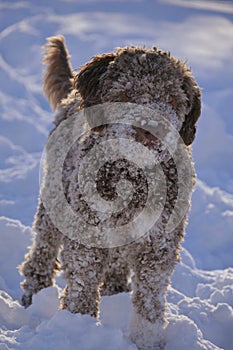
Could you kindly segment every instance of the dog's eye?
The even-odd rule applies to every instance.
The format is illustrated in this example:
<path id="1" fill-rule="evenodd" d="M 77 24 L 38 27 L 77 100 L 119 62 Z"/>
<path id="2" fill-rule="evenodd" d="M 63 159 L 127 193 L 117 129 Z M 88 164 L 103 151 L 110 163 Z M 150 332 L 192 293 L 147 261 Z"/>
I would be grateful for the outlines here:
<path id="1" fill-rule="evenodd" d="M 126 91 L 122 93 L 120 97 L 122 103 L 123 102 L 127 102 L 131 100 L 131 96 L 130 92 Z"/>
<path id="2" fill-rule="evenodd" d="M 175 100 L 176 99 L 172 96 L 170 96 L 169 99 L 169 103 L 174 104 Z"/>

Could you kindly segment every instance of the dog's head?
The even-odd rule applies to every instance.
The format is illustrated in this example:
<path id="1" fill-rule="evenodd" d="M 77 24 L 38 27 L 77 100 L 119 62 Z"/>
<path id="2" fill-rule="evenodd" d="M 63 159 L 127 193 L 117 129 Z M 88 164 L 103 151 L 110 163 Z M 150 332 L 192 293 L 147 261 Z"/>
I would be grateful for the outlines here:
<path id="1" fill-rule="evenodd" d="M 173 57 L 169 53 L 158 50 L 157 48 L 149 49 L 134 47 L 119 48 L 116 53 L 112 53 L 94 57 L 91 61 L 81 67 L 81 72 L 74 78 L 74 88 L 80 92 L 83 107 L 87 107 L 108 102 L 128 102 L 140 104 L 153 108 L 153 106 L 158 106 L 162 109 L 170 108 L 176 113 L 177 119 L 175 122 L 175 126 L 178 130 L 185 144 L 190 145 L 194 140 L 196 129 L 196 123 L 201 111 L 201 95 L 200 90 L 191 73 L 184 63 Z"/>

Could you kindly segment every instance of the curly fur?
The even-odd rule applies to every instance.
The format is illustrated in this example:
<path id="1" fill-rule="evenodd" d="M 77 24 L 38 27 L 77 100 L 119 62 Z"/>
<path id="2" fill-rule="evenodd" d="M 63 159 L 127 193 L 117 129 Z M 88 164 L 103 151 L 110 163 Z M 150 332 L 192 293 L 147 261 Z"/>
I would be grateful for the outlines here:
<path id="1" fill-rule="evenodd" d="M 40 290 L 53 284 L 55 275 L 59 267 L 57 257 L 61 248 L 61 268 L 67 283 L 62 299 L 62 307 L 76 313 L 88 314 L 97 317 L 100 294 L 111 294 L 130 290 L 129 277 L 132 270 L 132 300 L 134 311 L 130 325 L 130 338 L 142 349 L 163 348 L 162 329 L 165 324 L 165 303 L 166 293 L 175 264 L 179 261 L 180 243 L 183 239 L 186 222 L 186 216 L 172 232 L 166 233 L 165 227 L 174 207 L 178 192 L 177 171 L 173 158 L 162 160 L 161 165 L 167 181 L 167 197 L 161 217 L 158 222 L 140 239 L 123 247 L 107 249 L 89 248 L 77 241 L 62 235 L 53 225 L 41 200 L 38 208 L 33 228 L 36 233 L 35 241 L 20 268 L 25 277 L 22 287 L 25 291 L 23 298 L 23 305 L 30 306 L 32 295 Z M 156 48 L 148 49 L 137 47 L 118 48 L 116 52 L 95 57 L 82 67 L 78 74 L 74 74 L 69 63 L 69 56 L 62 36 L 50 38 L 45 48 L 44 62 L 47 66 L 44 76 L 44 91 L 47 98 L 56 111 L 55 128 L 79 109 L 107 102 L 128 102 L 140 104 L 165 113 L 180 133 L 191 157 L 190 145 L 194 140 L 197 120 L 200 114 L 200 90 L 186 65 L 166 52 L 161 51 Z M 89 213 L 84 203 L 80 198 L 77 177 L 78 170 L 77 159 L 81 159 L 84 151 L 92 147 L 99 138 L 108 139 L 130 134 L 136 140 L 153 149 L 154 141 L 144 132 L 134 127 L 124 128 L 118 125 L 106 125 L 96 128 L 92 128 L 96 115 L 87 114 L 87 120 L 89 126 L 81 148 L 75 143 L 68 153 L 64 166 L 63 180 L 66 197 L 73 209 L 81 212 L 92 220 L 102 221 L 95 213 Z M 109 200 L 114 200 L 115 190 L 111 187 L 122 178 L 129 177 L 131 164 L 125 164 L 123 172 L 113 172 L 107 176 L 104 168 L 97 181 L 98 190 Z M 138 210 L 137 205 L 143 202 L 146 192 L 143 174 L 138 174 L 138 185 L 131 209 Z M 187 208 L 190 204 L 189 197 L 185 199 Z M 119 217 L 112 215 L 111 220 L 116 221 Z M 119 220 L 127 220 L 123 213 Z"/>

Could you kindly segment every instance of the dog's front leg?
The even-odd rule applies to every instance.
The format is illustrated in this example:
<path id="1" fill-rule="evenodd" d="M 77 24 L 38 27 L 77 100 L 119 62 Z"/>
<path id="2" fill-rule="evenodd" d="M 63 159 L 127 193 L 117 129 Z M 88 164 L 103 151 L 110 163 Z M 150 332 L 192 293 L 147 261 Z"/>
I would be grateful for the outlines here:
<path id="1" fill-rule="evenodd" d="M 103 283 L 104 275 L 104 270 L 107 263 L 107 250 L 93 247 L 94 248 L 88 248 L 74 240 L 64 237 L 64 245 L 61 253 L 62 263 L 62 268 L 67 285 L 62 299 L 62 307 L 69 310 L 70 312 L 75 313 L 88 314 L 94 317 L 98 317 L 98 308 L 100 297 L 100 288 Z"/>
<path id="2" fill-rule="evenodd" d="M 22 302 L 23 306 L 28 307 L 32 301 L 32 295 L 37 293 L 41 289 L 51 286 L 53 283 L 54 276 L 59 269 L 59 264 L 57 258 L 61 240 L 61 233 L 55 228 L 46 212 L 46 211 L 42 203 L 40 203 L 37 212 L 33 228 L 36 234 L 33 244 L 25 258 L 25 260 L 19 268 L 21 272 L 25 277 L 25 279 L 21 285 L 25 292 L 22 298 Z"/>
<path id="3" fill-rule="evenodd" d="M 179 243 L 183 235 L 183 222 L 179 228 L 175 230 L 167 240 L 162 238 L 166 238 L 166 232 L 159 237 L 155 231 L 152 236 L 139 243 L 135 243 L 132 248 L 133 254 L 132 265 L 134 273 L 133 280 L 133 292 L 132 296 L 133 312 L 129 326 L 130 338 L 138 347 L 138 349 L 149 350 L 164 349 L 164 331 L 167 323 L 165 315 L 166 299 L 167 288 L 170 283 L 170 278 L 176 264 L 179 259 Z"/>

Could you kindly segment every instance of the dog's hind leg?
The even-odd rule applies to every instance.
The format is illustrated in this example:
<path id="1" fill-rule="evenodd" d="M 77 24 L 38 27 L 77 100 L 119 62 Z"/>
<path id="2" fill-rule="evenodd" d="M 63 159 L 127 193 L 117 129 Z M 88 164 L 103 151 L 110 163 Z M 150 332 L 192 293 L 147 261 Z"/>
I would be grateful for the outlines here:
<path id="1" fill-rule="evenodd" d="M 62 263 L 62 268 L 64 272 L 64 277 L 67 283 L 64 294 L 62 298 L 62 308 L 67 309 L 71 312 L 74 313 L 88 314 L 94 317 L 98 317 L 98 308 L 100 297 L 100 288 L 103 282 L 104 269 L 107 261 L 106 251 L 104 249 L 94 248 L 88 248 L 65 236 L 64 241 L 64 246 L 61 253 Z"/>
<path id="2" fill-rule="evenodd" d="M 42 203 L 40 203 L 36 216 L 33 228 L 36 233 L 33 245 L 31 247 L 29 253 L 25 256 L 25 260 L 19 268 L 21 272 L 25 277 L 25 279 L 21 285 L 25 292 L 22 298 L 22 304 L 26 307 L 30 305 L 32 301 L 32 295 L 35 294 L 42 289 L 53 285 L 53 280 L 56 273 L 59 269 L 59 264 L 57 258 L 61 240 L 61 233 L 55 228 L 46 212 Z"/>
<path id="3" fill-rule="evenodd" d="M 108 249 L 108 263 L 106 268 L 103 287 L 101 289 L 101 295 L 111 295 L 123 292 L 128 292 L 131 290 L 130 281 L 130 269 L 128 264 L 127 257 L 126 249 L 123 247 L 119 247 L 115 248 Z"/>

